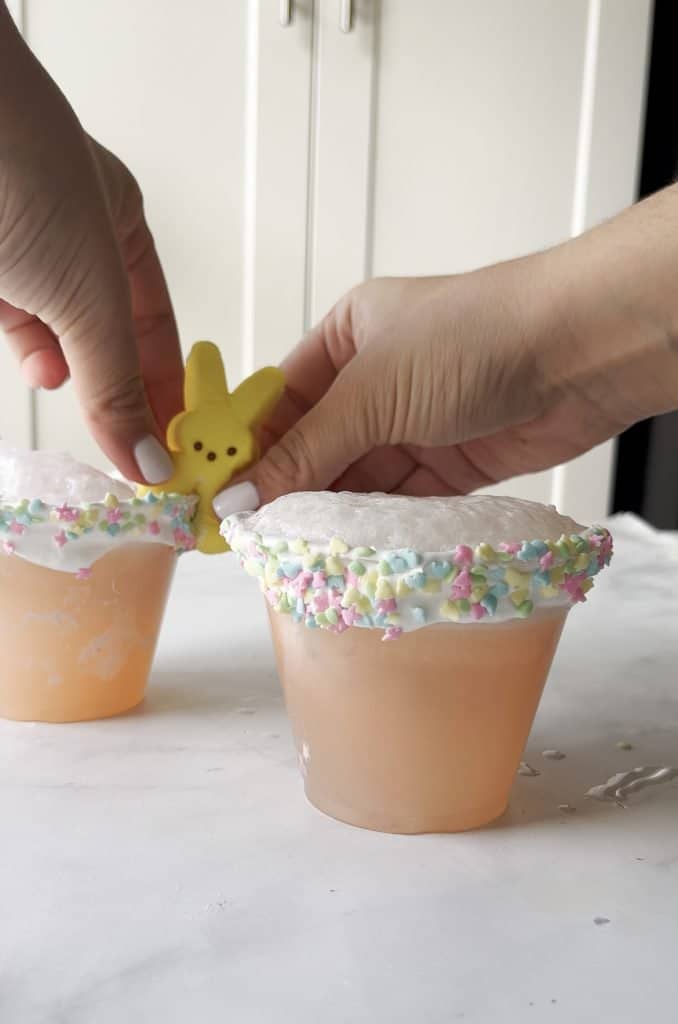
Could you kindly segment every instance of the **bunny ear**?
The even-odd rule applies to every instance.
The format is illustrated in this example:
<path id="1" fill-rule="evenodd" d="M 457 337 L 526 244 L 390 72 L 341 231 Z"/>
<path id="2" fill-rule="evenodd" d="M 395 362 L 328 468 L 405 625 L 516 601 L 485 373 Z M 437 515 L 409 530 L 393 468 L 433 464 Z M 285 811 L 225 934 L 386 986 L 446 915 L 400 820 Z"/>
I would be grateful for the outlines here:
<path id="1" fill-rule="evenodd" d="M 184 390 L 184 402 L 186 411 L 191 411 L 206 403 L 224 401 L 227 393 L 227 382 L 221 354 L 217 346 L 207 341 L 194 343 L 186 363 Z"/>
<path id="2" fill-rule="evenodd" d="M 272 367 L 266 367 L 259 370 L 242 382 L 231 395 L 231 401 L 237 418 L 244 424 L 250 427 L 256 426 L 263 421 L 276 405 L 283 392 L 285 383 L 283 374 L 279 369 Z"/>

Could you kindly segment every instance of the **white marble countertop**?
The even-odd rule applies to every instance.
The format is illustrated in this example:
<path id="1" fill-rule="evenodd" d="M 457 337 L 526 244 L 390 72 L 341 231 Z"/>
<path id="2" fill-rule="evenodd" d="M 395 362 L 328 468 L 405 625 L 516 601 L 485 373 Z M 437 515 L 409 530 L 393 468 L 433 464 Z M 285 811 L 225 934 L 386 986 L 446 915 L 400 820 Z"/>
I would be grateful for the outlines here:
<path id="1" fill-rule="evenodd" d="M 64 727 L 1 722 L 0 831 L 0 1021 L 5 1024 L 127 1024 L 186 1021 L 279 1024 L 444 1024 L 451 1022 L 669 1022 L 678 1014 L 678 782 L 636 794 L 625 809 L 584 799 L 585 790 L 619 771 L 643 764 L 678 764 L 678 542 L 627 519 L 613 523 L 618 551 L 611 570 L 603 574 L 588 605 L 572 613 L 525 756 L 541 775 L 517 778 L 510 811 L 499 824 L 473 834 L 400 838 L 361 831 L 325 818 L 305 802 L 281 702 L 259 594 L 229 558 L 186 557 L 180 565 L 148 698 L 143 708 L 119 719 Z M 540 755 L 548 747 L 566 752 L 564 761 L 548 761 Z M 617 750 L 619 740 L 633 743 L 632 751 Z M 650 565 L 641 569 L 640 544 Z"/>

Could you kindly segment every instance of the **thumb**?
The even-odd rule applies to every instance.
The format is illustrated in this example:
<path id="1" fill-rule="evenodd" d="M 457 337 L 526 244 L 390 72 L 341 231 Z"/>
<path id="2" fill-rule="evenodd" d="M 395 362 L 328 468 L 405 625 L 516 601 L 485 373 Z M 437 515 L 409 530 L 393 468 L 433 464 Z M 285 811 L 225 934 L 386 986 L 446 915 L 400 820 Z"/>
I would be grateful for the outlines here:
<path id="1" fill-rule="evenodd" d="M 253 510 L 285 493 L 325 489 L 354 462 L 379 442 L 371 436 L 370 423 L 374 418 L 367 415 L 367 394 L 358 376 L 347 369 L 341 373 L 318 403 L 284 435 L 277 444 L 268 449 L 260 461 L 215 497 L 213 507 L 220 520 L 237 512 Z"/>

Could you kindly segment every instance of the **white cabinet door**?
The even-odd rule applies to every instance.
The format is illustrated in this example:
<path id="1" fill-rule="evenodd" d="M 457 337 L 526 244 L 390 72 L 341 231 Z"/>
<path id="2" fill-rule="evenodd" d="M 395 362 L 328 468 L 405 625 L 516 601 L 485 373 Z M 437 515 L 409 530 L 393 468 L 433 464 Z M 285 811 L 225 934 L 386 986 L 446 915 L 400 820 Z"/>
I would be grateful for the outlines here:
<path id="1" fill-rule="evenodd" d="M 337 21 L 338 3 L 318 0 L 316 46 L 318 64 L 312 108 L 310 319 L 317 319 L 349 285 L 369 275 L 430 274 L 458 272 L 551 245 L 628 205 L 634 198 L 646 70 L 651 0 L 518 0 L 443 0 L 355 2 L 352 33 L 341 34 Z M 586 522 L 606 513 L 613 454 L 611 443 L 563 468 L 504 483 L 497 490 L 542 500 L 554 500 Z"/>
<path id="2" fill-rule="evenodd" d="M 144 191 L 148 217 L 168 279 L 185 349 L 196 339 L 209 338 L 220 344 L 233 383 L 256 364 L 273 359 L 297 340 L 303 329 L 305 274 L 309 100 L 311 57 L 311 2 L 295 2 L 291 24 L 281 27 L 278 4 L 263 0 L 246 3 L 204 0 L 192 5 L 180 0 L 14 0 L 28 42 L 71 101 L 87 130 L 120 156 L 134 172 Z M 83 428 L 70 386 L 59 393 L 36 396 L 33 440 L 42 447 L 69 448 L 74 454 L 100 464 L 103 459 Z M 3 351 L 0 432 L 26 442 L 30 407 L 25 395 L 10 407 L 6 397 L 16 394 L 17 377 L 7 370 Z"/>

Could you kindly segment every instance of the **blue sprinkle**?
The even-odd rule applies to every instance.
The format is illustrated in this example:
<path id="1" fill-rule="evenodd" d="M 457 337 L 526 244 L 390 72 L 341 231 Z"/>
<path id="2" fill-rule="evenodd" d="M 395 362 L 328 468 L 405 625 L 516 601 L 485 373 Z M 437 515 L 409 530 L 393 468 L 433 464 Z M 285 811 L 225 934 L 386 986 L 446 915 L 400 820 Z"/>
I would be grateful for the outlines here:
<path id="1" fill-rule="evenodd" d="M 409 566 L 405 558 L 399 555 L 395 555 L 389 558 L 389 563 L 392 573 L 401 573 L 406 571 Z"/>
<path id="2" fill-rule="evenodd" d="M 294 622 L 297 623 L 301 621 L 303 617 L 303 615 L 295 610 L 295 611 L 292 612 L 292 616 L 291 616 Z"/>
<path id="3" fill-rule="evenodd" d="M 421 564 L 421 556 L 415 551 L 411 549 L 406 549 L 400 552 L 401 557 L 406 561 L 408 567 L 413 569 Z"/>
<path id="4" fill-rule="evenodd" d="M 550 574 L 548 571 L 536 571 L 533 575 L 534 582 L 545 586 L 549 585 L 551 581 Z"/>
<path id="5" fill-rule="evenodd" d="M 317 628 L 317 624 L 313 616 L 309 616 L 309 617 L 305 619 L 305 625 L 309 628 Z"/>
<path id="6" fill-rule="evenodd" d="M 487 580 L 492 583 L 502 583 L 504 580 L 504 575 L 505 569 L 501 566 L 489 568 L 487 572 Z"/>
<path id="7" fill-rule="evenodd" d="M 480 603 L 481 605 L 487 611 L 488 615 L 492 616 L 495 614 L 497 606 L 497 598 L 491 593 L 487 593 Z"/>
<path id="8" fill-rule="evenodd" d="M 358 619 L 356 620 L 356 624 L 361 627 L 367 628 L 371 628 L 374 626 L 374 622 L 371 616 L 367 615 L 363 615 Z"/>
<path id="9" fill-rule="evenodd" d="M 419 606 L 416 606 L 411 609 L 412 619 L 419 625 L 425 625 L 426 621 L 426 614 L 425 609 Z"/>
<path id="10" fill-rule="evenodd" d="M 116 536 L 120 532 L 120 528 L 119 524 L 115 523 L 107 524 L 107 532 L 112 536 Z M 77 539 L 78 534 L 72 534 L 69 532 L 67 532 L 67 536 L 71 539 Z"/>
<path id="11" fill-rule="evenodd" d="M 426 584 L 426 576 L 423 570 L 409 574 L 405 579 L 406 586 L 416 589 L 422 589 Z"/>
<path id="12" fill-rule="evenodd" d="M 517 558 L 525 561 L 534 560 L 539 557 L 535 545 L 529 542 L 525 542 L 520 550 L 517 554 Z"/>
<path id="13" fill-rule="evenodd" d="M 600 570 L 600 566 L 596 557 L 593 557 L 590 561 L 586 571 L 587 576 L 591 577 L 597 575 Z"/>
<path id="14" fill-rule="evenodd" d="M 342 592 L 345 588 L 345 580 L 343 575 L 337 575 L 331 575 L 327 577 L 327 584 L 330 588 L 342 590 Z"/>
<path id="15" fill-rule="evenodd" d="M 28 506 L 28 510 L 32 515 L 36 515 L 40 514 L 45 511 L 46 507 L 40 499 L 34 499 L 30 501 Z"/>
<path id="16" fill-rule="evenodd" d="M 549 551 L 548 545 L 540 540 L 536 540 L 531 542 L 531 547 L 535 550 L 537 557 L 541 558 L 545 554 Z"/>
<path id="17" fill-rule="evenodd" d="M 507 583 L 500 580 L 494 584 L 488 594 L 498 599 L 502 598 L 508 594 L 510 589 Z"/>
<path id="18" fill-rule="evenodd" d="M 451 571 L 451 566 L 449 562 L 445 560 L 441 561 L 432 561 L 428 567 L 429 571 L 434 578 L 441 579 L 445 578 Z"/>
<path id="19" fill-rule="evenodd" d="M 150 504 L 154 504 L 158 502 L 158 497 L 152 492 L 148 492 L 145 498 L 146 502 Z"/>
<path id="20" fill-rule="evenodd" d="M 280 564 L 280 570 L 282 570 L 282 575 L 289 579 L 294 579 L 300 573 L 302 568 L 300 563 L 295 563 L 285 562 Z"/>
<path id="21" fill-rule="evenodd" d="M 296 610 L 299 614 L 303 615 L 306 611 L 305 604 L 303 598 L 299 597 L 296 603 Z"/>
<path id="22" fill-rule="evenodd" d="M 375 626 L 380 628 L 385 627 L 387 623 L 385 613 L 380 612 L 374 617 L 373 622 Z"/>

